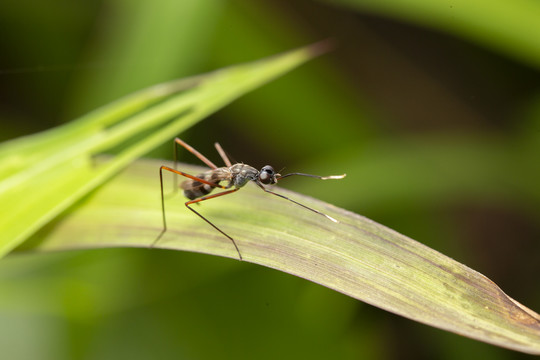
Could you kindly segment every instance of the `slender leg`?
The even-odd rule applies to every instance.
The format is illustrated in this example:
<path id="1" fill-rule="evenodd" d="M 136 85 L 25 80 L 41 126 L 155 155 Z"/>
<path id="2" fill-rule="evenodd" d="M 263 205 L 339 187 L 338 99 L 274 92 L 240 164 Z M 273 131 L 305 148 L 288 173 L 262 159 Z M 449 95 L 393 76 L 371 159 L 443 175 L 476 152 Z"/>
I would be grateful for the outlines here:
<path id="1" fill-rule="evenodd" d="M 161 197 L 162 213 L 163 225 L 163 229 L 156 239 L 151 245 L 153 248 L 161 238 L 167 229 L 167 225 L 166 220 L 164 199 L 163 184 L 163 169 L 185 177 L 210 185 L 210 186 L 225 189 L 227 188 L 224 186 L 209 182 L 208 181 L 186 173 L 181 171 L 176 170 L 166 166 L 160 166 L 160 179 Z M 216 194 L 189 201 L 185 203 L 186 207 L 187 207 L 213 227 L 224 235 L 233 242 L 233 244 L 238 253 L 240 261 L 242 259 L 241 254 L 234 240 L 228 235 L 216 226 L 195 210 L 188 205 L 217 197 L 229 194 L 239 190 L 239 187 L 231 190 L 226 191 Z"/>
<path id="2" fill-rule="evenodd" d="M 175 143 L 180 145 L 193 154 L 199 159 L 212 169 L 216 169 L 218 167 L 214 164 L 203 155 L 200 153 L 198 151 L 182 140 L 178 138 L 175 138 Z M 175 153 L 176 151 L 176 146 L 175 148 Z M 176 157 L 176 152 L 175 154 L 175 159 Z"/>
<path id="3" fill-rule="evenodd" d="M 233 193 L 239 190 L 241 188 L 236 188 L 234 189 L 215 194 L 208 196 L 200 197 L 202 198 L 192 200 L 185 203 L 186 207 L 189 209 L 218 231 L 228 238 L 234 245 L 239 256 L 239 260 L 242 261 L 243 259 L 238 247 L 236 243 L 232 237 L 227 234 L 190 206 L 189 205 L 203 201 L 215 198 Z"/>
<path id="4" fill-rule="evenodd" d="M 162 208 L 163 230 L 156 239 L 151 245 L 153 248 L 160 239 L 166 231 L 167 229 L 164 200 L 163 181 L 163 169 L 185 177 L 207 184 L 213 187 L 225 188 L 224 186 L 218 185 L 199 178 L 181 171 L 176 170 L 166 166 L 160 166 L 160 179 L 161 201 Z"/>
<path id="5" fill-rule="evenodd" d="M 282 198 L 292 202 L 300 206 L 313 212 L 323 216 L 332 221 L 336 223 L 339 223 L 339 221 L 332 217 L 319 211 L 302 204 L 285 196 L 271 191 L 265 188 L 262 184 L 258 183 L 256 184 L 263 189 L 266 192 Z"/>
<path id="6" fill-rule="evenodd" d="M 214 143 L 216 149 L 227 167 L 231 167 L 232 165 L 231 161 L 230 160 L 225 152 L 221 146 L 217 141 L 215 144 Z"/>
<path id="7" fill-rule="evenodd" d="M 178 145 L 180 145 L 193 154 L 199 159 L 212 169 L 216 169 L 218 167 L 214 164 L 203 155 L 184 141 L 177 137 L 174 141 L 173 147 L 174 151 L 173 150 L 174 156 L 174 169 L 177 170 L 178 160 Z M 178 190 L 178 174 L 174 171 L 173 188 L 173 193 L 176 193 Z"/>

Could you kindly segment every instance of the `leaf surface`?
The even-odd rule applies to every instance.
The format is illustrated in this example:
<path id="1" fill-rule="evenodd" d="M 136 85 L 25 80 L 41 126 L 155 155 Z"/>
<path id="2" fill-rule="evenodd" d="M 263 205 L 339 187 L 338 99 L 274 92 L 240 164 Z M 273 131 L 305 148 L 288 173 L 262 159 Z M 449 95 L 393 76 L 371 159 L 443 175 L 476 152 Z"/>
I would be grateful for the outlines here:
<path id="1" fill-rule="evenodd" d="M 158 85 L 138 92 L 95 111 L 67 125 L 38 134 L 6 142 L 0 146 L 0 232 L 3 236 L 0 240 L 0 255 L 6 254 L 76 201 L 104 182 L 134 160 L 173 138 L 181 132 L 246 93 L 281 75 L 326 50 L 325 42 L 313 45 L 261 60 L 224 69 L 207 74 Z M 107 151 L 116 152 L 116 156 L 108 162 L 95 166 L 93 156 Z"/>
<path id="2" fill-rule="evenodd" d="M 311 198 L 278 188 L 275 191 L 338 219 L 338 224 L 280 198 L 268 194 L 249 184 L 236 193 L 204 202 L 197 210 L 236 240 L 245 261 L 251 262 L 299 276 L 373 305 L 416 321 L 492 344 L 528 353 L 540 354 L 540 316 L 509 297 L 494 283 L 483 275 L 444 255 L 369 219 Z M 159 182 L 160 161 L 139 161 L 88 197 L 72 211 L 40 232 L 22 250 L 45 251 L 126 246 L 149 247 L 162 230 L 162 221 Z M 230 241 L 184 207 L 185 199 L 180 192 L 171 192 L 173 175 L 166 175 L 166 213 L 169 229 L 155 247 L 199 252 L 237 259 L 236 249 Z M 197 175 L 202 169 L 182 164 L 181 170 Z M 333 181 L 347 181 L 347 179 L 321 181 L 320 186 L 331 190 Z"/>

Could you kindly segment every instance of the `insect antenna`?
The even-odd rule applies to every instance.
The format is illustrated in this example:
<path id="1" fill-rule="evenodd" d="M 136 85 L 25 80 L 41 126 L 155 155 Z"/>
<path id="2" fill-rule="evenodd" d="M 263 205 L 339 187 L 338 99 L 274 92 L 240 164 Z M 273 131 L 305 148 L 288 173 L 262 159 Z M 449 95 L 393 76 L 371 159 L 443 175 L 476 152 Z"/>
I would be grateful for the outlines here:
<path id="1" fill-rule="evenodd" d="M 295 175 L 315 178 L 323 180 L 334 179 L 342 179 L 347 175 L 345 174 L 340 175 L 322 176 L 309 174 L 301 173 L 291 173 L 280 176 L 277 177 L 276 180 L 280 180 L 287 177 Z"/>
<path id="2" fill-rule="evenodd" d="M 257 182 L 257 185 L 263 189 L 266 192 L 282 198 L 292 202 L 306 209 L 323 216 L 332 221 L 338 223 L 339 221 L 334 218 L 315 209 L 309 207 L 296 201 L 285 196 L 271 191 L 265 188 L 261 183 Z M 309 174 L 301 173 L 291 173 L 281 176 L 281 175 L 276 177 L 276 181 L 290 176 L 296 175 L 310 177 L 319 179 L 323 180 L 334 179 L 340 179 L 345 178 L 346 174 L 339 175 L 323 176 Z"/>

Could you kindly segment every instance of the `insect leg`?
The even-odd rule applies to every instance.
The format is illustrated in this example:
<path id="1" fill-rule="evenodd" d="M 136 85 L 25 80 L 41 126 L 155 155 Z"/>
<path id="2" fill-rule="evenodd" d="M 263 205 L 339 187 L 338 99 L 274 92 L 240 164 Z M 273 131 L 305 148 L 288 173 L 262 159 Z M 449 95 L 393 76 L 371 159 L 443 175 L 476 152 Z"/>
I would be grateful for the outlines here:
<path id="1" fill-rule="evenodd" d="M 190 152 L 203 162 L 212 169 L 216 169 L 218 167 L 217 166 L 200 153 L 198 151 L 182 140 L 178 138 L 175 138 L 175 143 L 180 145 Z M 176 152 L 177 147 L 175 145 L 175 163 L 177 158 Z"/>
<path id="2" fill-rule="evenodd" d="M 193 154 L 199 159 L 212 169 L 216 169 L 218 167 L 214 164 L 203 155 L 191 146 L 179 138 L 177 137 L 174 141 L 173 145 L 174 163 L 174 169 L 176 170 L 178 166 L 178 145 L 180 145 Z M 177 173 L 174 173 L 173 188 L 173 193 L 176 193 L 178 189 L 178 178 Z"/>
<path id="3" fill-rule="evenodd" d="M 160 174 L 160 180 L 161 200 L 162 214 L 163 224 L 163 228 L 161 232 L 151 245 L 150 248 L 154 247 L 161 238 L 167 229 L 167 225 L 166 220 L 164 199 L 163 182 L 163 170 L 170 171 L 176 175 L 180 175 L 202 183 L 207 184 L 213 187 L 217 187 L 225 189 L 225 187 L 218 184 L 212 183 L 208 181 L 175 169 L 165 166 L 161 166 L 159 174 Z"/>
<path id="4" fill-rule="evenodd" d="M 242 261 L 243 259 L 238 247 L 236 243 L 232 237 L 227 234 L 190 206 L 189 205 L 221 196 L 230 194 L 239 190 L 241 188 L 236 188 L 234 189 L 215 194 L 207 196 L 201 197 L 202 198 L 192 200 L 185 203 L 186 207 L 189 209 L 218 231 L 228 238 L 234 245 L 239 256 L 239 260 Z"/>
<path id="5" fill-rule="evenodd" d="M 215 144 L 214 143 L 216 149 L 227 167 L 231 167 L 232 165 L 231 161 L 230 160 L 225 152 L 221 146 L 217 141 Z"/>
<path id="6" fill-rule="evenodd" d="M 266 192 L 282 198 L 292 202 L 300 206 L 313 212 L 323 216 L 332 221 L 336 223 L 340 222 L 334 218 L 315 209 L 309 207 L 289 198 L 285 196 L 271 191 L 267 189 L 262 185 L 258 183 L 256 184 L 263 189 Z"/>

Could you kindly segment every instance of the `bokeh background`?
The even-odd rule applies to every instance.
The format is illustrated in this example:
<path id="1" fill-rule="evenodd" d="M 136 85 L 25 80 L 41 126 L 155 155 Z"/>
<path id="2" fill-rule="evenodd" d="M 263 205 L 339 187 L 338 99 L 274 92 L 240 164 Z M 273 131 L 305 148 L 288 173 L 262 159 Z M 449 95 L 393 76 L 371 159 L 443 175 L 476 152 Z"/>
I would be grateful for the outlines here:
<path id="1" fill-rule="evenodd" d="M 505 16 L 511 20 L 491 35 L 481 37 L 484 22 L 497 22 L 497 1 L 482 9 L 480 0 L 469 17 L 451 16 L 465 2 L 445 0 L 442 11 L 418 0 L 401 10 L 401 2 L 281 0 L 156 0 L 26 1 L 4 0 L 0 5 L 0 142 L 60 125 L 119 97 L 152 84 L 249 61 L 328 38 L 336 40 L 336 50 L 247 95 L 180 136 L 217 161 L 212 144 L 218 140 L 234 158 L 257 167 L 272 163 L 275 168 L 322 174 L 347 172 L 348 178 L 330 186 L 308 179 L 294 179 L 283 186 L 324 200 L 369 217 L 446 254 L 491 278 L 509 295 L 534 310 L 540 311 L 540 78 L 539 33 L 522 34 L 533 45 L 514 48 L 510 33 L 518 33 L 536 5 L 522 0 Z M 0 261 L 0 351 L 4 359 L 226 359 L 310 358 L 315 359 L 446 359 L 463 358 L 518 359 L 530 357 L 414 323 L 293 276 L 245 263 L 198 254 L 142 249 L 110 249 L 40 255 L 14 254 Z M 171 144 L 165 145 L 148 156 L 171 159 Z M 441 11 L 454 21 L 447 28 L 438 21 Z M 507 38 L 509 46 L 492 45 Z"/>

